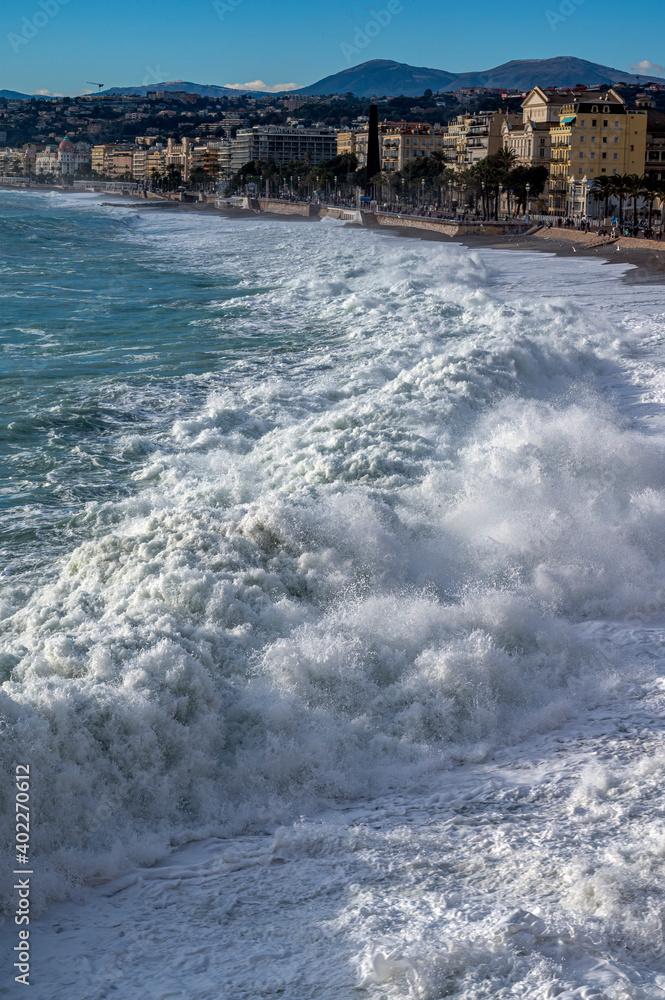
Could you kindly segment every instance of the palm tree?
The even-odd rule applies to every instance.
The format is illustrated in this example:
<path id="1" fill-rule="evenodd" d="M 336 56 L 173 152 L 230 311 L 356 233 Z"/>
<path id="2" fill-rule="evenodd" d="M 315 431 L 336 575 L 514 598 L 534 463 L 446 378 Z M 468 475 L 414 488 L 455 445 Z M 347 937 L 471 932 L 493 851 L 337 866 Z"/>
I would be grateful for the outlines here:
<path id="1" fill-rule="evenodd" d="M 619 210 L 618 214 L 619 224 L 621 224 L 623 212 L 623 201 L 629 192 L 629 187 L 627 181 L 628 175 L 616 175 L 611 178 L 612 184 L 612 194 L 616 195 L 619 199 Z"/>
<path id="2" fill-rule="evenodd" d="M 595 178 L 591 186 L 590 191 L 597 203 L 604 202 L 604 214 L 603 218 L 606 219 L 608 215 L 608 206 L 613 187 L 613 182 L 612 178 L 606 175 L 602 175 L 597 178 Z"/>
<path id="3" fill-rule="evenodd" d="M 652 219 L 654 202 L 658 196 L 660 183 L 654 174 L 646 175 L 643 179 L 643 188 L 642 192 L 648 203 L 648 227 L 650 230 Z"/>
<path id="4" fill-rule="evenodd" d="M 517 159 L 517 155 L 515 151 L 510 149 L 506 146 L 505 146 L 495 154 L 497 164 L 502 170 L 505 173 L 509 172 L 514 166 Z"/>
<path id="5" fill-rule="evenodd" d="M 636 174 L 629 174 L 625 176 L 627 188 L 627 192 L 633 201 L 633 210 L 632 223 L 634 229 L 637 225 L 637 201 L 644 193 L 645 183 L 644 178 Z"/>

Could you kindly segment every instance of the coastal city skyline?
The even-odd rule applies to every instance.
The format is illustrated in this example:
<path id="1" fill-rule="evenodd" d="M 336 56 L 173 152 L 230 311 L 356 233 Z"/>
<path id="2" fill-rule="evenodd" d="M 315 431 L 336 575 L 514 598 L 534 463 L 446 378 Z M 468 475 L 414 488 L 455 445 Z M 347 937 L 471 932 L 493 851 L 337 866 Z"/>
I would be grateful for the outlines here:
<path id="1" fill-rule="evenodd" d="M 74 99 L 38 100 L 0 96 L 0 172 L 4 183 L 28 186 L 35 184 L 114 190 L 145 197 L 208 200 L 232 195 L 360 205 L 361 195 L 395 211 L 412 210 L 491 217 L 544 213 L 556 217 L 604 219 L 629 211 L 633 229 L 643 220 L 648 229 L 665 202 L 665 81 L 546 86 L 545 80 L 528 87 L 457 86 L 448 79 L 448 91 L 427 89 L 418 97 L 364 99 L 347 94 L 255 96 L 228 91 L 213 96 L 157 86 L 138 94 L 93 94 Z M 530 72 L 586 73 L 603 76 L 604 67 L 566 59 L 529 65 Z M 400 72 L 414 68 L 393 64 Z M 374 133 L 369 122 L 375 113 Z"/>
<path id="2" fill-rule="evenodd" d="M 185 6 L 175 0 L 160 4 L 159 15 L 123 0 L 114 5 L 112 18 L 106 7 L 96 2 L 81 8 L 67 0 L 32 0 L 0 14 L 5 88 L 31 94 L 74 96 L 96 89 L 89 81 L 102 82 L 108 87 L 133 86 L 182 79 L 246 90 L 282 91 L 300 88 L 366 59 L 388 59 L 460 73 L 521 58 L 552 58 L 563 52 L 642 75 L 665 75 L 664 58 L 653 41 L 663 20 L 661 7 L 651 0 L 641 6 L 641 22 L 623 17 L 623 8 L 614 0 L 604 4 L 601 24 L 594 5 L 586 0 L 548 0 L 537 7 L 519 0 L 497 19 L 495 4 L 480 0 L 472 10 L 454 5 L 436 5 L 430 0 L 394 0 L 378 4 L 336 3 L 317 10 L 298 0 L 285 9 L 262 0 L 195 0 Z M 493 30 L 479 33 L 477 24 L 491 25 Z M 650 23 L 654 31 L 646 37 L 642 24 Z"/>

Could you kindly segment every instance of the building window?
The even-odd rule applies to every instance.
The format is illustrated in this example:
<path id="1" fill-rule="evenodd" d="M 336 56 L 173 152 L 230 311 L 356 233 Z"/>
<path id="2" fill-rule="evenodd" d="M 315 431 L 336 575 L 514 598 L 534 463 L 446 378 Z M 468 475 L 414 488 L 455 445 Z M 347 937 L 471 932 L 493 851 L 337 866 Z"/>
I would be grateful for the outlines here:
<path id="1" fill-rule="evenodd" d="M 585 141 L 585 136 L 581 135 L 583 136 L 580 136 L 580 141 L 581 143 Z"/>
<path id="2" fill-rule="evenodd" d="M 581 166 L 579 169 L 579 174 L 583 174 L 583 169 Z"/>
<path id="3" fill-rule="evenodd" d="M 590 154 L 590 158 L 593 159 L 595 158 L 595 152 L 591 152 Z"/>
<path id="4" fill-rule="evenodd" d="M 607 155 L 607 153 L 605 152 L 602 153 L 602 158 L 605 159 L 606 159 Z"/>
<path id="5" fill-rule="evenodd" d="M 614 139 L 614 143 L 617 144 L 618 144 L 619 140 L 619 137 L 615 137 Z"/>
<path id="6" fill-rule="evenodd" d="M 618 159 L 618 153 L 614 153 L 613 156 L 613 157 L 615 160 Z"/>
<path id="7" fill-rule="evenodd" d="M 583 118 L 580 122 L 581 127 L 584 127 L 585 125 L 585 121 Z"/>
<path id="8" fill-rule="evenodd" d="M 607 137 L 605 136 L 604 135 L 602 139 L 603 143 L 607 143 Z"/>
<path id="9" fill-rule="evenodd" d="M 615 121 L 615 128 L 619 128 L 620 127 L 620 123 L 617 119 L 617 121 Z"/>
<path id="10" fill-rule="evenodd" d="M 582 152 L 579 153 L 579 158 L 583 158 L 584 157 L 584 153 Z"/>
<path id="11" fill-rule="evenodd" d="M 594 143 L 595 143 L 596 139 L 596 137 L 594 136 L 591 137 L 591 142 Z"/>
<path id="12" fill-rule="evenodd" d="M 634 145 L 631 145 L 630 147 L 630 151 L 633 152 L 634 150 Z"/>

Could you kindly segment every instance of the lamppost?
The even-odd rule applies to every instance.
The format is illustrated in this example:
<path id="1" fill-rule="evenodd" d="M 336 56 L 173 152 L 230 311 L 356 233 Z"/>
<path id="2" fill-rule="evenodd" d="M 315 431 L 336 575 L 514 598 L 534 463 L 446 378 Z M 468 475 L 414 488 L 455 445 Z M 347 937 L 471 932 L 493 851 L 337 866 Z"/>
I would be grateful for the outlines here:
<path id="1" fill-rule="evenodd" d="M 335 202 L 339 201 L 338 200 L 337 187 L 338 179 L 336 175 L 334 177 L 334 194 Z"/>
<path id="2" fill-rule="evenodd" d="M 526 221 L 529 221 L 530 213 L 530 192 L 531 186 L 529 182 L 527 182 L 526 187 L 526 193 L 527 197 L 526 206 Z"/>
<path id="3" fill-rule="evenodd" d="M 497 211 L 496 214 L 497 222 L 499 217 L 501 207 L 501 202 L 502 198 L 503 188 L 501 182 L 498 187 Z"/>
<path id="4" fill-rule="evenodd" d="M 452 217 L 453 209 L 453 179 L 449 177 L 448 187 L 449 185 L 449 196 L 448 200 L 449 202 L 449 210 Z"/>
<path id="5" fill-rule="evenodd" d="M 424 209 L 424 199 L 425 183 L 425 179 L 424 176 L 421 180 L 421 209 Z"/>

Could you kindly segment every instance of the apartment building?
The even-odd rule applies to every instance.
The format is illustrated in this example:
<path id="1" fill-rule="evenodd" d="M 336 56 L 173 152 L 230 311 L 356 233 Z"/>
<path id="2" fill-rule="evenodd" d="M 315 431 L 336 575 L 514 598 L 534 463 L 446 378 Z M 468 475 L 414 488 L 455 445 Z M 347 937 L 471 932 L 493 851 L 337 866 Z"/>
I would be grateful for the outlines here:
<path id="1" fill-rule="evenodd" d="M 191 152 L 193 144 L 191 138 L 183 137 L 179 144 L 172 138 L 168 138 L 166 148 L 164 151 L 165 165 L 167 170 L 170 165 L 180 170 L 181 176 L 184 182 L 188 181 L 191 167 Z"/>
<path id="2" fill-rule="evenodd" d="M 380 140 L 381 168 L 383 172 L 401 171 L 409 163 L 415 159 L 431 157 L 436 153 L 443 155 L 443 132 L 441 128 L 421 124 L 397 123 L 383 130 L 380 128 Z M 365 137 L 365 163 L 366 161 L 366 145 L 367 139 Z"/>
<path id="3" fill-rule="evenodd" d="M 128 148 L 126 149 L 116 149 L 113 154 L 111 172 L 111 176 L 115 179 L 125 179 L 129 177 L 133 177 L 133 165 L 134 151 Z"/>
<path id="4" fill-rule="evenodd" d="M 444 131 L 440 126 L 433 127 L 427 124 L 404 122 L 383 122 L 379 124 L 379 139 L 382 172 L 401 171 L 407 163 L 417 158 L 430 156 L 437 151 L 442 152 L 443 135 Z M 347 153 L 356 155 L 360 167 L 365 166 L 367 161 L 368 126 L 356 131 L 345 131 L 337 133 L 337 156 Z"/>
<path id="5" fill-rule="evenodd" d="M 91 152 L 91 169 L 93 174 L 111 176 L 113 167 L 113 155 L 116 145 L 114 144 L 101 144 L 97 145 L 93 145 Z"/>
<path id="6" fill-rule="evenodd" d="M 480 161 L 500 151 L 504 144 L 503 127 L 506 122 L 512 127 L 519 126 L 522 122 L 522 116 L 512 112 L 499 111 L 468 115 L 461 115 L 450 122 L 446 132 L 445 150 L 447 160 L 459 170 L 468 169 Z"/>
<path id="7" fill-rule="evenodd" d="M 337 134 L 335 130 L 327 127 L 290 127 L 267 125 L 239 130 L 232 142 L 231 171 L 235 172 L 250 161 L 261 160 L 270 160 L 284 164 L 297 160 L 306 161 L 314 165 L 333 159 L 337 154 Z"/>
<path id="8" fill-rule="evenodd" d="M 356 131 L 346 130 L 337 133 L 336 144 L 336 152 L 338 156 L 346 154 L 356 154 L 356 138 L 358 133 Z"/>
<path id="9" fill-rule="evenodd" d="M 15 175 L 24 176 L 27 171 L 26 154 L 24 150 L 10 147 L 0 149 L 0 174 L 4 176 Z"/>
<path id="10" fill-rule="evenodd" d="M 645 173 L 647 177 L 661 180 L 665 179 L 665 114 L 649 107 L 647 113 L 647 127 Z"/>
<path id="11" fill-rule="evenodd" d="M 628 108 L 621 96 L 611 88 L 603 91 L 590 91 L 561 106 L 559 123 L 551 126 L 551 149 L 549 191 L 549 210 L 555 214 L 568 215 L 586 212 L 588 190 L 595 179 L 605 174 L 610 176 L 627 173 L 641 175 L 645 173 L 648 110 Z"/>
<path id="12" fill-rule="evenodd" d="M 515 161 L 518 165 L 528 167 L 543 165 L 549 166 L 551 144 L 550 123 L 546 121 L 537 122 L 529 120 L 516 124 L 506 119 L 502 127 L 502 146 L 515 154 Z"/>
<path id="13" fill-rule="evenodd" d="M 156 176 L 161 176 L 165 174 L 167 165 L 166 154 L 162 144 L 156 144 L 148 149 L 146 153 L 145 167 L 146 171 L 146 178 L 150 183 Z"/>
<path id="14" fill-rule="evenodd" d="M 132 176 L 134 180 L 140 183 L 144 183 L 149 179 L 148 166 L 147 167 L 149 147 L 141 146 L 134 149 L 132 156 Z"/>
<path id="15" fill-rule="evenodd" d="M 218 173 L 220 168 L 219 159 L 219 153 L 223 143 L 220 141 L 209 141 L 203 144 L 192 147 L 190 159 L 190 172 L 197 168 L 205 170 L 209 176 L 213 176 Z"/>

